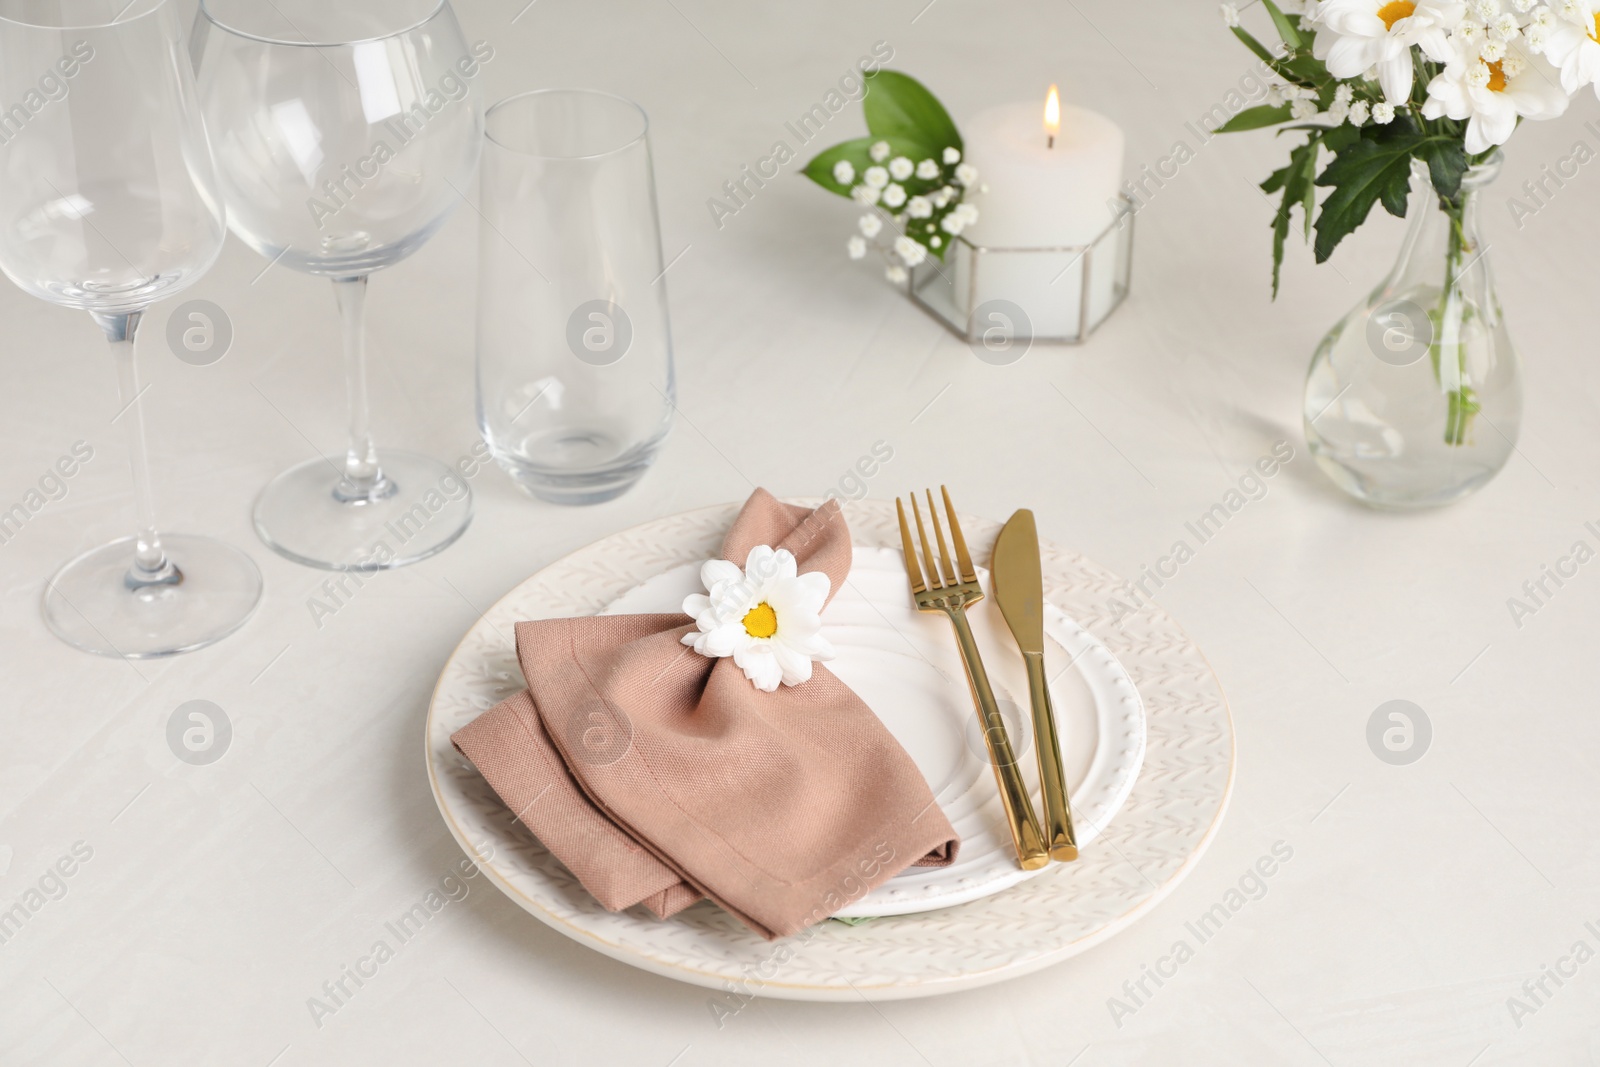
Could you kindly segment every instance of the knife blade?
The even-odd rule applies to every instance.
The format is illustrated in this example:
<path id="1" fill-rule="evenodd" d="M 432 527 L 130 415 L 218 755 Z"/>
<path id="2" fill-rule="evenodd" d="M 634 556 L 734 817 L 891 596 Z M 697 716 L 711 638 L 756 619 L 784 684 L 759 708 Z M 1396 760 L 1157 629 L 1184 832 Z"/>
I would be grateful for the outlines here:
<path id="1" fill-rule="evenodd" d="M 1017 510 L 1004 526 L 995 543 L 992 561 L 995 600 L 1022 654 L 1027 672 L 1036 748 L 1045 807 L 1045 832 L 1052 859 L 1075 860 L 1078 855 L 1061 758 L 1059 737 L 1045 671 L 1044 652 L 1044 603 L 1040 553 L 1034 514 L 1028 509 Z"/>

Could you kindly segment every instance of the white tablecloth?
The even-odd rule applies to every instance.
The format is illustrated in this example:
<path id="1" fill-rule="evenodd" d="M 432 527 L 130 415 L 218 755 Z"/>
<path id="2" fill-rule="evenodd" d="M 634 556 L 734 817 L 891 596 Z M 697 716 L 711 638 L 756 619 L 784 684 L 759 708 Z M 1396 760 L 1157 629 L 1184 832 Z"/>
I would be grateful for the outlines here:
<path id="1" fill-rule="evenodd" d="M 1594 637 L 1600 565 L 1584 566 L 1518 626 L 1506 603 L 1581 539 L 1599 547 L 1594 342 L 1598 175 L 1585 168 L 1519 228 L 1505 200 L 1581 141 L 1600 146 L 1587 93 L 1561 123 L 1524 125 L 1482 209 L 1505 308 L 1527 361 L 1527 420 L 1518 453 L 1493 485 L 1457 508 L 1417 515 L 1374 514 L 1339 496 L 1305 454 L 1298 403 L 1312 346 L 1389 266 L 1404 225 L 1381 214 L 1320 269 L 1292 242 L 1279 302 L 1268 301 L 1270 206 L 1253 187 L 1287 150 L 1268 133 L 1199 142 L 1191 128 L 1250 68 L 1210 4 L 972 3 L 749 5 L 676 0 L 590 5 L 461 0 L 466 34 L 496 48 L 483 76 L 489 99 L 541 86 L 594 85 L 638 99 L 651 114 L 682 412 L 657 469 L 618 502 L 570 511 L 530 501 L 493 467 L 475 478 L 478 514 L 466 537 L 438 558 L 369 582 L 330 616 L 310 609 L 328 575 L 281 560 L 255 541 L 247 514 L 256 490 L 284 466 L 343 447 L 337 317 L 326 283 L 266 265 L 235 240 L 191 294 L 224 307 L 236 330 L 232 352 L 208 368 L 173 359 L 163 339 L 170 304 L 152 310 L 140 340 L 163 526 L 220 535 L 252 552 L 267 580 L 260 612 L 216 648 L 164 662 L 128 663 L 80 655 L 46 633 L 37 606 L 43 580 L 63 559 L 131 529 L 131 498 L 109 359 L 90 320 L 0 287 L 7 381 L 0 398 L 0 511 L 82 439 L 95 455 L 0 551 L 0 909 L 27 905 L 0 945 L 0 1064 L 555 1064 L 734 1064 L 1600 1064 L 1600 868 Z M 568 942 L 479 880 L 358 987 L 345 972 L 461 858 L 431 801 L 421 761 L 423 711 L 441 663 L 478 613 L 522 577 L 576 547 L 639 521 L 768 488 L 782 495 L 822 495 L 883 441 L 894 453 L 867 486 L 875 497 L 945 481 L 964 510 L 999 518 L 1030 505 L 1043 533 L 1128 576 L 1155 562 L 1278 441 L 1295 457 L 1157 592 L 1212 659 L 1239 728 L 1238 785 L 1226 823 L 1200 868 L 1154 913 L 1111 942 L 1043 974 L 940 1000 L 846 1006 L 760 1001 L 720 1021 L 710 992 L 642 973 Z M 990 366 L 843 253 L 854 212 L 793 173 L 815 149 L 863 132 L 853 106 L 720 228 L 706 205 L 880 40 L 961 118 L 995 102 L 1039 96 L 1049 81 L 1125 126 L 1131 173 L 1187 141 L 1197 152 L 1139 214 L 1133 297 L 1086 347 L 1036 349 L 1014 366 Z M 465 206 L 426 249 L 373 281 L 369 308 L 379 441 L 455 459 L 474 444 L 472 380 L 476 214 Z M 216 702 L 233 721 L 231 749 L 210 767 L 179 763 L 165 741 L 172 710 L 195 698 Z M 1393 767 L 1368 749 L 1368 717 L 1390 699 L 1412 700 L 1430 716 L 1432 747 L 1418 763 Z M 1203 945 L 1185 926 L 1242 883 L 1251 898 Z M 1195 952 L 1159 984 L 1146 976 L 1184 939 Z M 1293 854 L 1258 891 L 1248 872 L 1275 849 Z"/>

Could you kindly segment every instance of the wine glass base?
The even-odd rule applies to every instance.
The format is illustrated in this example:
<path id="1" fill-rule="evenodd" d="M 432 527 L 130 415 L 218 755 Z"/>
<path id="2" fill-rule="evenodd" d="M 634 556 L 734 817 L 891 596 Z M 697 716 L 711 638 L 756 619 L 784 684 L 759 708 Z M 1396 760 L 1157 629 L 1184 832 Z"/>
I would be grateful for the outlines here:
<path id="1" fill-rule="evenodd" d="M 132 659 L 156 658 L 204 648 L 238 630 L 257 607 L 262 591 L 262 575 L 253 561 L 240 549 L 208 537 L 180 534 L 161 534 L 162 546 L 181 574 L 181 581 L 131 590 L 126 580 L 135 555 L 135 538 L 125 537 L 90 551 L 68 562 L 50 579 L 43 594 L 42 611 L 47 627 L 66 643 L 95 654 Z"/>
<path id="2" fill-rule="evenodd" d="M 335 463 L 317 458 L 282 472 L 261 491 L 253 511 L 254 527 L 264 543 L 282 556 L 304 565 L 336 571 L 375 571 L 402 567 L 432 556 L 452 544 L 464 533 L 473 515 L 472 493 L 465 479 L 452 467 L 428 457 L 404 452 L 380 451 L 377 458 L 384 475 L 396 485 L 396 491 L 380 500 L 341 501 L 334 495 L 342 476 Z"/>

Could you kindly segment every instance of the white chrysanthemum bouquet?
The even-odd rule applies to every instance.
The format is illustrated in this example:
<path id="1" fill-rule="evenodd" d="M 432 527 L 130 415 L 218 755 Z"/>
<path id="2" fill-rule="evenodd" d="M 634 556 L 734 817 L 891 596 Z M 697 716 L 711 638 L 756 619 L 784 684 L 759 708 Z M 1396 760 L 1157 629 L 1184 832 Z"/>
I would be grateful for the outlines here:
<path id="1" fill-rule="evenodd" d="M 1468 167 L 1486 160 L 1523 119 L 1549 119 L 1563 114 L 1571 94 L 1590 84 L 1600 93 L 1600 0 L 1468 0 L 1311 0 L 1301 13 L 1288 13 L 1272 0 L 1261 0 L 1282 44 L 1270 49 L 1240 26 L 1237 6 L 1223 3 L 1222 14 L 1236 36 L 1282 80 L 1265 105 L 1244 110 L 1220 128 L 1228 133 L 1296 122 L 1307 138 L 1260 187 L 1282 195 L 1274 222 L 1273 291 L 1276 296 L 1284 242 L 1295 206 L 1300 206 L 1319 263 L 1382 202 L 1391 215 L 1404 216 L 1413 160 L 1424 162 L 1441 207 L 1461 228 L 1461 180 Z M 1317 209 L 1316 188 L 1330 190 Z"/>
<path id="2" fill-rule="evenodd" d="M 930 254 L 942 261 L 953 238 L 978 219 L 977 209 L 965 201 L 966 193 L 977 185 L 977 170 L 962 160 L 963 140 L 946 110 L 926 88 L 910 76 L 886 69 L 866 75 L 866 93 L 861 102 L 869 134 L 826 149 L 807 164 L 804 173 L 828 192 L 853 199 L 868 209 L 858 220 L 858 232 L 845 243 L 850 259 L 862 259 L 874 247 L 886 261 L 886 278 L 895 285 L 907 281 L 907 270 L 924 262 Z"/>

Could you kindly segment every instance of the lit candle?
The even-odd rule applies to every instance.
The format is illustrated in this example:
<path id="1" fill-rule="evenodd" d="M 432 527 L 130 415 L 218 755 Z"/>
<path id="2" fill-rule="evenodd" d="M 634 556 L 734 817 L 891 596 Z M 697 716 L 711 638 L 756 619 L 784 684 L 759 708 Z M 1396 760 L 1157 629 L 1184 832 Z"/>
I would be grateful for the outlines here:
<path id="1" fill-rule="evenodd" d="M 955 297 L 959 308 L 968 315 L 996 298 L 1014 303 L 1027 315 L 1033 337 L 1076 337 L 1085 288 L 1085 264 L 1090 264 L 1087 290 L 1091 324 L 1097 322 L 1113 303 L 1116 275 L 1112 241 L 1102 243 L 1093 257 L 1049 250 L 1089 245 L 1111 225 L 1124 162 L 1124 134 L 1114 122 L 1097 112 L 1061 103 L 1056 86 L 1051 85 L 1041 114 L 1038 102 L 1009 103 L 984 112 L 962 125 L 966 160 L 977 169 L 982 190 L 971 197 L 980 218 L 962 233 L 970 243 L 987 248 L 1032 250 L 983 254 L 974 286 L 967 255 L 956 252 Z"/>

